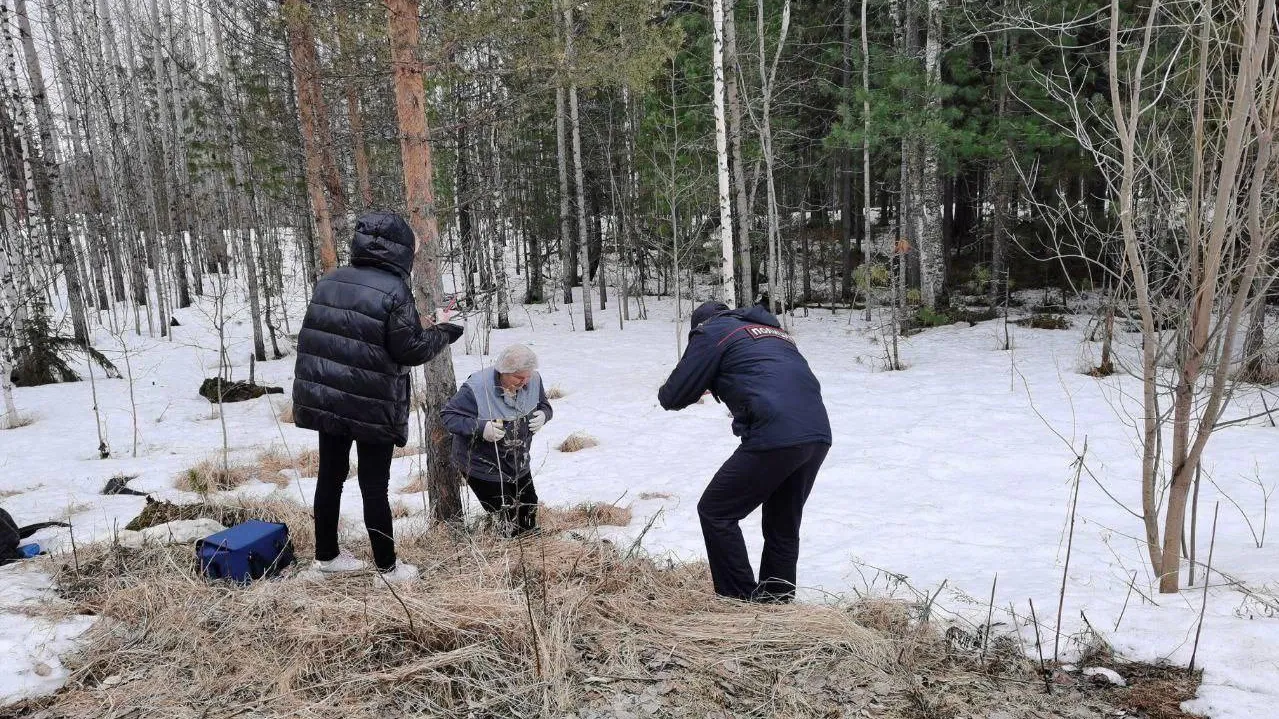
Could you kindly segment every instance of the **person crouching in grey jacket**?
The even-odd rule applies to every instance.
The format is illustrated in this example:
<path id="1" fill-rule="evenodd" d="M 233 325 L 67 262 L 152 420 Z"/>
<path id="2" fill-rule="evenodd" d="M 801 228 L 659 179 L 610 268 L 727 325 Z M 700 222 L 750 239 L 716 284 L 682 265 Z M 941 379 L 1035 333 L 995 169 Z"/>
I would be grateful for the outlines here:
<path id="1" fill-rule="evenodd" d="M 447 323 L 450 313 L 437 309 L 434 324 L 422 326 L 408 283 L 418 240 L 405 220 L 391 212 L 372 212 L 358 218 L 352 242 L 350 266 L 338 268 L 318 281 L 299 334 L 292 396 L 296 427 L 319 431 L 318 482 L 314 500 L 316 568 L 327 574 L 355 572 L 366 570 L 366 563 L 339 549 L 337 532 L 342 488 L 349 471 L 351 443 L 358 449 L 358 479 L 376 568 L 390 581 L 405 581 L 417 577 L 417 567 L 397 561 L 388 495 L 389 476 L 394 447 L 407 444 L 410 407 L 410 367 L 427 363 L 463 334 L 462 327 Z"/>
<path id="2" fill-rule="evenodd" d="M 515 536 L 536 530 L 538 500 L 531 475 L 530 450 L 532 436 L 551 419 L 553 412 L 537 371 L 538 359 L 530 348 L 518 344 L 507 347 L 499 354 L 495 365 L 472 374 L 442 410 L 442 422 L 453 435 L 451 459 L 466 478 L 482 507 L 496 518 L 507 536 Z"/>

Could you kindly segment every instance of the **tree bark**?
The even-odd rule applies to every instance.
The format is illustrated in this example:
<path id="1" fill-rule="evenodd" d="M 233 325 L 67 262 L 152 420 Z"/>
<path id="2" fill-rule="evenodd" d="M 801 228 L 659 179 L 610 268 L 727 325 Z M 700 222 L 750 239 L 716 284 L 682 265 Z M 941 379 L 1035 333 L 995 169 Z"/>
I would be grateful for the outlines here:
<path id="1" fill-rule="evenodd" d="M 320 273 L 325 274 L 336 268 L 337 261 L 334 217 L 324 188 L 324 163 L 318 126 L 324 121 L 319 108 L 320 99 L 314 96 L 318 84 L 314 79 L 318 74 L 318 60 L 310 27 L 310 9 L 307 0 L 283 0 L 283 7 L 288 33 L 289 47 L 305 160 L 306 185 L 318 237 Z"/>
<path id="2" fill-rule="evenodd" d="M 581 151 L 580 128 L 577 87 L 574 80 L 570 77 L 568 92 L 570 111 L 570 120 L 576 191 L 578 226 L 578 240 L 583 293 L 582 299 L 584 326 L 585 331 L 594 331 L 591 302 L 592 288 L 590 273 L 589 250 L 589 235 L 587 221 L 584 185 L 583 156 Z M 576 70 L 573 40 L 575 31 L 571 5 L 566 5 L 564 11 L 564 22 L 566 57 L 571 73 Z"/>
<path id="3" fill-rule="evenodd" d="M 725 66 L 725 91 L 728 113 L 728 143 L 730 154 L 734 197 L 735 239 L 737 247 L 737 300 L 744 304 L 754 300 L 756 292 L 750 235 L 750 209 L 748 203 L 746 185 L 746 170 L 743 157 L 742 105 L 739 90 L 739 80 L 743 76 L 737 50 L 734 0 L 727 0 L 724 8 Z"/>
<path id="4" fill-rule="evenodd" d="M 720 233 L 721 253 L 718 297 L 729 306 L 736 306 L 736 290 L 734 280 L 734 262 L 732 208 L 730 191 L 729 160 L 725 103 L 724 42 L 724 0 L 712 0 L 713 38 L 713 102 L 715 125 Z"/>
<path id="5" fill-rule="evenodd" d="M 405 199 L 411 225 L 419 242 L 412 281 L 419 313 L 428 318 L 441 305 L 444 292 L 439 266 L 440 253 L 436 209 L 432 182 L 433 168 L 427 123 L 423 68 L 417 56 L 419 44 L 418 8 L 415 0 L 384 0 L 387 8 L 398 125 L 401 133 L 401 150 L 405 184 Z M 420 410 L 428 443 L 426 465 L 432 517 L 437 521 L 455 522 L 463 518 L 458 476 L 449 459 L 451 438 L 440 422 L 439 411 L 457 389 L 450 350 L 446 349 L 425 366 L 424 400 Z"/>
<path id="6" fill-rule="evenodd" d="M 560 247 L 563 302 L 568 305 L 573 302 L 572 288 L 575 280 L 575 256 L 573 252 L 567 162 L 568 149 L 567 128 L 567 92 L 562 81 L 556 88 L 557 163 L 559 184 L 559 211 Z"/>
<path id="7" fill-rule="evenodd" d="M 919 201 L 918 241 L 921 278 L 921 300 L 924 306 L 935 310 L 945 293 L 946 279 L 946 262 L 943 238 L 942 193 L 939 171 L 939 150 L 937 138 L 927 133 L 921 138 L 922 155 L 919 175 L 916 179 L 920 190 Z M 927 117 L 934 117 L 939 113 L 941 105 L 940 84 L 943 20 L 947 0 L 927 0 L 927 36 L 924 59 L 927 99 Z"/>
<path id="8" fill-rule="evenodd" d="M 83 285 L 71 236 L 63 216 L 60 170 L 57 154 L 57 130 L 49 104 L 40 61 L 35 48 L 26 0 L 14 0 L 14 9 L 17 17 L 19 33 L 25 56 L 27 73 L 40 135 L 40 148 L 33 165 L 36 181 L 36 193 L 44 219 L 47 237 L 56 242 L 59 260 L 64 272 L 69 312 L 71 316 L 75 341 L 82 345 L 88 345 L 89 339 L 87 319 L 82 291 Z"/>

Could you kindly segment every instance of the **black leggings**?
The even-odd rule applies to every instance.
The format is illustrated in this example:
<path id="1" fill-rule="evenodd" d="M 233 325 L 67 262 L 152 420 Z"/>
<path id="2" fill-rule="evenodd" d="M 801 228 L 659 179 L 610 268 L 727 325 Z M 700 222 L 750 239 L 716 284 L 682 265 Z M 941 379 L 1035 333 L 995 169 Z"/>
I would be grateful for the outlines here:
<path id="1" fill-rule="evenodd" d="M 492 481 L 467 476 L 468 483 L 482 506 L 486 511 L 494 514 L 507 536 L 517 536 L 533 530 L 537 527 L 537 512 L 538 500 L 530 474 L 515 480 Z"/>
<path id="2" fill-rule="evenodd" d="M 396 563 L 392 518 L 388 495 L 390 468 L 394 449 L 394 445 L 357 442 L 358 464 L 358 480 L 363 500 L 364 518 L 369 535 L 376 567 L 381 571 L 395 569 Z M 354 439 L 320 432 L 318 480 L 314 503 L 316 545 L 315 554 L 318 561 L 332 560 L 339 555 L 338 538 L 338 527 L 342 489 L 350 469 L 350 450 Z"/>

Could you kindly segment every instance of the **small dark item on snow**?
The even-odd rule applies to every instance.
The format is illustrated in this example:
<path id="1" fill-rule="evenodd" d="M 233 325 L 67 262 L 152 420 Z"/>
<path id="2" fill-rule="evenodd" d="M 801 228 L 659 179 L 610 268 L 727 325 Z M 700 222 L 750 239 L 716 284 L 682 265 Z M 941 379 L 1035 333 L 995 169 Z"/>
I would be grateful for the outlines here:
<path id="1" fill-rule="evenodd" d="M 175 316 L 171 316 L 170 322 L 170 326 L 173 327 L 182 326 Z"/>
<path id="2" fill-rule="evenodd" d="M 109 479 L 107 483 L 101 492 L 104 495 L 120 495 L 147 496 L 147 493 L 132 489 L 127 486 L 128 482 L 136 477 L 119 475 Z"/>
<path id="3" fill-rule="evenodd" d="M 283 394 L 283 388 L 256 384 L 250 382 L 238 381 L 233 382 L 221 381 L 217 378 L 210 378 L 203 381 L 198 393 L 212 403 L 219 403 L 219 388 L 221 392 L 221 402 L 228 403 L 245 401 L 255 399 L 267 394 Z"/>
<path id="4" fill-rule="evenodd" d="M 227 579 L 241 584 L 265 577 L 274 576 L 295 561 L 294 550 L 286 524 L 250 520 L 197 541 L 196 552 L 200 572 L 210 579 Z"/>
<path id="5" fill-rule="evenodd" d="M 9 514 L 4 510 L 0 508 L 0 567 L 27 557 L 19 548 L 20 542 L 41 529 L 54 526 L 69 527 L 69 524 L 61 522 L 43 522 L 19 527 Z"/>

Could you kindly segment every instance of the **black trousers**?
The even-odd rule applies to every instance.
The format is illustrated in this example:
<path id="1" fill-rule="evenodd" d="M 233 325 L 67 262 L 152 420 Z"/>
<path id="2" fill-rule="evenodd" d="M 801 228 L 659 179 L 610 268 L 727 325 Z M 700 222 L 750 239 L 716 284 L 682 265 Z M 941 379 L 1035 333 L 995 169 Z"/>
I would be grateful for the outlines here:
<path id="1" fill-rule="evenodd" d="M 526 475 L 517 479 L 500 481 L 491 481 L 468 476 L 468 483 L 481 505 L 487 512 L 494 514 L 507 536 L 517 536 L 536 529 L 538 500 L 531 475 Z"/>
<path id="2" fill-rule="evenodd" d="M 383 572 L 394 569 L 397 562 L 394 543 L 392 517 L 388 496 L 390 468 L 394 449 L 394 445 L 357 442 L 358 464 L 358 480 L 363 500 L 364 518 L 369 535 L 376 567 Z M 350 451 L 353 439 L 348 437 L 319 433 L 319 450 L 318 481 L 314 502 L 316 546 L 315 555 L 317 560 L 328 561 L 338 556 L 338 525 L 342 490 L 350 468 Z"/>
<path id="3" fill-rule="evenodd" d="M 799 546 L 799 532 L 803 509 L 816 477 L 829 449 L 828 444 L 809 444 L 763 451 L 737 450 L 721 467 L 711 481 L 699 501 L 698 510 L 715 591 L 720 595 L 745 600 L 787 602 L 794 597 Z M 764 542 L 758 583 L 753 574 L 739 522 L 761 505 Z"/>

